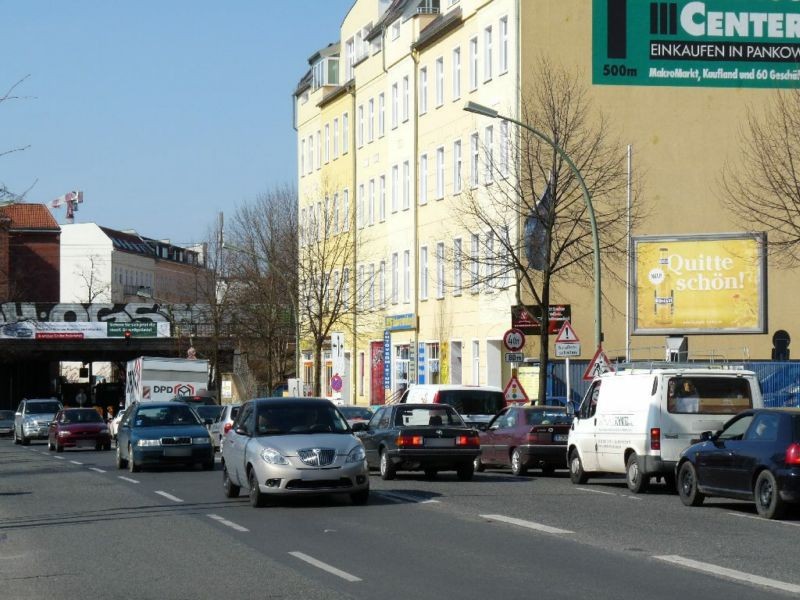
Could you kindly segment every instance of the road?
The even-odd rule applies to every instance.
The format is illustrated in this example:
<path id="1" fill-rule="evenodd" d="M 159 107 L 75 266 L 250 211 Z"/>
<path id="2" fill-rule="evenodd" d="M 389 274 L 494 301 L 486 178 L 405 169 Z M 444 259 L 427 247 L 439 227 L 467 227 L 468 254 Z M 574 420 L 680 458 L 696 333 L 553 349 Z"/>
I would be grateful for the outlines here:
<path id="1" fill-rule="evenodd" d="M 78 451 L 51 453 L 43 442 L 25 448 L 0 439 L 0 596 L 7 599 L 76 598 L 371 598 L 593 598 L 600 599 L 783 598 L 800 595 L 800 574 L 794 564 L 800 524 L 800 513 L 780 522 L 761 520 L 750 503 L 713 499 L 701 508 L 685 508 L 676 497 L 655 486 L 649 494 L 632 496 L 620 479 L 591 480 L 587 485 L 573 486 L 564 472 L 552 479 L 534 474 L 517 479 L 501 469 L 478 474 L 472 482 L 459 482 L 454 474 L 442 473 L 436 481 L 426 481 L 421 474 L 404 474 L 387 483 L 374 474 L 369 505 L 352 507 L 346 498 L 306 498 L 261 509 L 251 509 L 245 497 L 231 501 L 222 496 L 220 464 L 213 473 L 191 469 L 154 470 L 133 474 L 115 469 L 112 452 Z"/>

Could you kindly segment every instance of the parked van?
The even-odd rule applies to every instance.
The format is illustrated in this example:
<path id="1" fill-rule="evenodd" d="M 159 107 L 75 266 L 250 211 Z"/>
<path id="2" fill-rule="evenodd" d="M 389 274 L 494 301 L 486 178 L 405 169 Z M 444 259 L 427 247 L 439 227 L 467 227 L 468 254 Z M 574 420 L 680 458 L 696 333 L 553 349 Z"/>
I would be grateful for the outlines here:
<path id="1" fill-rule="evenodd" d="M 447 404 L 455 408 L 469 426 L 488 422 L 507 405 L 502 391 L 499 387 L 493 386 L 460 385 L 452 384 L 421 384 L 409 387 L 400 399 L 400 403 L 436 403 Z"/>
<path id="2" fill-rule="evenodd" d="M 646 491 L 653 476 L 661 476 L 674 488 L 674 469 L 682 450 L 698 440 L 702 432 L 720 430 L 725 422 L 744 409 L 763 407 L 763 402 L 757 378 L 753 371 L 706 367 L 633 369 L 601 375 L 593 381 L 576 414 L 569 432 L 567 448 L 571 480 L 576 484 L 582 484 L 595 474 L 626 474 L 628 488 L 635 493 Z"/>

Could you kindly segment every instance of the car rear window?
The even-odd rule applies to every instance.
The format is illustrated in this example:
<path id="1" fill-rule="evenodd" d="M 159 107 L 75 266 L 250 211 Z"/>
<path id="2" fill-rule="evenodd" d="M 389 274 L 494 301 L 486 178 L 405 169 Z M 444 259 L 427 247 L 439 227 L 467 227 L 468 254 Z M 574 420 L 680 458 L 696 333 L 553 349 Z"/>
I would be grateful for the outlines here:
<path id="1" fill-rule="evenodd" d="M 746 409 L 752 408 L 752 394 L 749 380 L 739 377 L 689 376 L 669 378 L 668 387 L 668 412 L 676 414 L 736 414 Z"/>
<path id="2" fill-rule="evenodd" d="M 395 425 L 402 426 L 464 426 L 465 424 L 458 414 L 452 408 L 446 407 L 438 407 L 434 404 L 429 407 L 403 407 L 398 409 L 395 418 Z"/>
<path id="3" fill-rule="evenodd" d="M 15 414 L 14 411 L 6 410 L 0 410 L 0 420 L 6 420 L 13 419 Z"/>
<path id="4" fill-rule="evenodd" d="M 219 406 L 203 405 L 193 406 L 194 409 L 202 419 L 214 419 L 218 417 L 221 412 L 223 407 Z"/>
<path id="5" fill-rule="evenodd" d="M 565 424 L 571 424 L 573 419 L 571 415 L 567 415 L 565 411 L 543 410 L 525 410 L 527 425 L 542 425 Z"/>
<path id="6" fill-rule="evenodd" d="M 438 392 L 437 398 L 439 403 L 451 405 L 459 413 L 463 415 L 488 415 L 492 416 L 504 408 L 506 403 L 502 392 L 498 391 L 476 390 L 443 390 Z"/>
<path id="7" fill-rule="evenodd" d="M 63 423 L 100 423 L 104 421 L 97 412 L 93 408 L 88 410 L 68 410 L 64 412 Z"/>

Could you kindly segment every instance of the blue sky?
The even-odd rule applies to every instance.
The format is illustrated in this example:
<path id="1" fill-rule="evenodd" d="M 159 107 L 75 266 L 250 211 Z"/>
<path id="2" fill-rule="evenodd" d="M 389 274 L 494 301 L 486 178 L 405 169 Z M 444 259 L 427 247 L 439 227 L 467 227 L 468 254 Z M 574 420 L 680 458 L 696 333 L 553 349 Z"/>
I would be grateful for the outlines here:
<path id="1" fill-rule="evenodd" d="M 292 91 L 308 67 L 307 57 L 337 38 L 339 27 L 353 0 L 113 0 L 0 0 L 0 18 L 3 24 L 3 57 L 0 63 L 0 95 L 23 76 L 30 75 L 14 92 L 29 98 L 0 103 L 0 151 L 30 145 L 27 150 L 0 157 L 0 181 L 18 193 L 36 183 L 26 197 L 28 202 L 47 202 L 73 189 L 83 189 L 85 198 L 74 221 L 96 223 L 118 229 L 135 229 L 143 235 L 185 243 L 203 240 L 219 211 L 229 212 L 275 186 L 296 181 L 296 139 L 292 124 Z M 66 222 L 63 208 L 52 210 L 59 223 Z"/>

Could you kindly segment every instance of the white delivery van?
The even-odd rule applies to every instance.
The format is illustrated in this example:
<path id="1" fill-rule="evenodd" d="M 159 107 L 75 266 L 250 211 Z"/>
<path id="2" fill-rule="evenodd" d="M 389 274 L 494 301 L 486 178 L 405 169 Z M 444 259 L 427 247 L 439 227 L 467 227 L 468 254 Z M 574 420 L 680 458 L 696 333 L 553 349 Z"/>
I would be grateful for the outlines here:
<path id="1" fill-rule="evenodd" d="M 661 476 L 674 488 L 674 469 L 681 451 L 699 439 L 702 432 L 720 430 L 725 422 L 742 410 L 764 406 L 756 374 L 747 370 L 708 367 L 662 368 L 624 370 L 599 376 L 593 381 L 576 414 L 569 432 L 567 449 L 571 481 L 583 485 L 592 475 L 625 473 L 629 489 L 634 492 L 645 492 L 653 476 Z"/>
<path id="2" fill-rule="evenodd" d="M 160 401 L 170 400 L 176 396 L 193 396 L 206 389 L 208 384 L 209 364 L 208 360 L 175 358 L 150 357 L 142 356 L 127 362 L 125 397 L 125 407 L 135 402 Z"/>
<path id="3" fill-rule="evenodd" d="M 439 403 L 451 405 L 462 417 L 468 425 L 476 425 L 489 422 L 496 414 L 507 405 L 502 391 L 499 387 L 493 386 L 464 385 L 450 384 L 420 384 L 409 387 L 400 399 L 400 403 Z"/>

